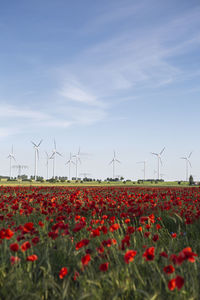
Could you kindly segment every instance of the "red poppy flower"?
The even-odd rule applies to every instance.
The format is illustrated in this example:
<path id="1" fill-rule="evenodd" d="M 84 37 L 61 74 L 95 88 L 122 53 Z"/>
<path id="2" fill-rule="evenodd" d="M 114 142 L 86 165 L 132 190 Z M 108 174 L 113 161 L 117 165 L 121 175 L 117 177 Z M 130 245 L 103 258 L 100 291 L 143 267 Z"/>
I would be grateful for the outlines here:
<path id="1" fill-rule="evenodd" d="M 120 227 L 121 226 L 117 223 L 116 223 L 112 225 L 111 225 L 109 229 L 110 232 L 113 232 L 119 229 Z"/>
<path id="2" fill-rule="evenodd" d="M 91 230 L 91 237 L 95 237 L 100 236 L 100 232 L 99 228 L 95 228 L 97 229 Z"/>
<path id="3" fill-rule="evenodd" d="M 32 240 L 33 245 L 37 245 L 35 244 L 39 243 L 40 239 L 39 241 L 39 237 L 34 237 Z"/>
<path id="4" fill-rule="evenodd" d="M 76 250 L 78 250 L 83 247 L 89 244 L 90 240 L 86 239 L 84 239 L 82 240 L 76 244 Z"/>
<path id="5" fill-rule="evenodd" d="M 168 258 L 168 254 L 167 253 L 163 251 L 163 252 L 160 253 L 160 256 L 167 258 Z"/>
<path id="6" fill-rule="evenodd" d="M 143 228 L 141 226 L 136 229 L 137 231 L 142 232 Z"/>
<path id="7" fill-rule="evenodd" d="M 160 224 L 156 224 L 156 228 L 158 231 L 161 227 L 161 225 Z"/>
<path id="8" fill-rule="evenodd" d="M 90 254 L 86 254 L 85 256 L 81 258 L 82 266 L 84 266 L 88 265 L 89 261 L 90 263 L 91 258 Z"/>
<path id="9" fill-rule="evenodd" d="M 21 250 L 23 251 L 27 251 L 30 247 L 31 249 L 31 244 L 27 241 L 25 242 L 21 245 Z"/>
<path id="10" fill-rule="evenodd" d="M 19 257 L 15 256 L 11 256 L 10 259 L 11 265 L 13 265 L 20 262 L 21 260 Z"/>
<path id="11" fill-rule="evenodd" d="M 151 233 L 149 232 L 145 232 L 144 235 L 145 238 L 148 238 Z"/>
<path id="12" fill-rule="evenodd" d="M 147 248 L 143 255 L 143 257 L 147 258 L 146 259 L 146 261 L 150 261 L 154 259 L 155 255 L 155 248 L 153 247 L 149 247 L 151 248 Z"/>
<path id="13" fill-rule="evenodd" d="M 159 238 L 159 235 L 157 234 L 155 234 L 152 239 L 154 242 L 157 242 Z"/>
<path id="14" fill-rule="evenodd" d="M 106 226 L 102 225 L 104 226 L 101 226 L 101 231 L 104 233 L 102 234 L 107 234 L 108 230 Z"/>
<path id="15" fill-rule="evenodd" d="M 101 272 L 102 271 L 105 272 L 106 270 L 107 272 L 109 263 L 107 262 L 102 264 L 101 264 L 99 268 Z"/>
<path id="16" fill-rule="evenodd" d="M 78 232 L 79 231 L 86 226 L 86 222 L 82 222 L 75 224 L 75 227 L 73 228 L 73 232 Z"/>
<path id="17" fill-rule="evenodd" d="M 5 230 L 4 237 L 7 239 L 11 239 L 14 234 L 14 232 L 10 229 L 9 228 Z"/>
<path id="18" fill-rule="evenodd" d="M 187 247 L 183 249 L 179 254 L 179 258 L 182 258 L 183 260 L 187 260 L 193 263 L 194 261 L 195 263 L 195 260 L 194 255 L 195 257 L 198 256 L 196 253 L 192 252 L 192 249 L 189 247 Z"/>
<path id="19" fill-rule="evenodd" d="M 100 246 L 95 249 L 97 250 L 99 254 L 102 254 L 104 251 L 104 247 L 102 246 Z"/>
<path id="20" fill-rule="evenodd" d="M 62 279 L 67 275 L 68 271 L 69 270 L 65 267 L 61 268 L 61 269 L 59 273 L 59 278 Z"/>
<path id="21" fill-rule="evenodd" d="M 40 227 L 44 227 L 44 223 L 41 221 L 39 221 L 38 224 Z"/>
<path id="22" fill-rule="evenodd" d="M 11 250 L 15 252 L 17 252 L 19 249 L 19 245 L 16 243 L 12 243 L 14 244 L 10 244 L 10 250 Z"/>
<path id="23" fill-rule="evenodd" d="M 24 229 L 25 232 L 28 232 L 32 230 L 33 229 L 33 225 L 35 225 L 31 222 L 29 222 L 25 224 L 23 229 Z"/>
<path id="24" fill-rule="evenodd" d="M 175 268 L 171 265 L 169 265 L 163 268 L 163 269 L 166 274 L 170 274 L 174 272 L 175 270 Z"/>
<path id="25" fill-rule="evenodd" d="M 131 234 L 135 232 L 135 227 L 131 226 L 130 225 L 127 229 L 127 234 Z"/>
<path id="26" fill-rule="evenodd" d="M 125 220 L 124 222 L 127 224 L 130 223 L 130 219 L 128 218 L 126 219 Z"/>
<path id="27" fill-rule="evenodd" d="M 180 290 L 184 284 L 184 278 L 183 278 L 180 276 L 176 276 L 176 278 L 172 279 L 168 282 L 168 286 L 169 290 L 173 290 L 177 287 L 178 290 Z"/>
<path id="28" fill-rule="evenodd" d="M 29 256 L 28 256 L 26 260 L 29 261 L 31 261 L 32 262 L 37 260 L 38 258 L 38 256 L 34 254 Z"/>
<path id="29" fill-rule="evenodd" d="M 172 233 L 171 236 L 172 238 L 176 238 L 177 236 L 177 234 L 176 233 Z"/>
<path id="30" fill-rule="evenodd" d="M 135 256 L 136 256 L 137 252 L 138 251 L 133 250 L 129 250 L 129 252 L 128 250 L 124 256 L 124 259 L 127 264 L 129 264 L 129 262 L 133 261 Z"/>
<path id="31" fill-rule="evenodd" d="M 171 291 L 175 289 L 176 287 L 176 280 L 175 279 L 171 279 L 168 283 L 168 287 L 170 291 L 171 289 Z"/>
<path id="32" fill-rule="evenodd" d="M 149 218 L 146 216 L 142 216 L 141 218 L 140 216 L 139 223 L 144 224 L 146 223 L 144 222 L 147 222 Z"/>
<path id="33" fill-rule="evenodd" d="M 175 281 L 176 279 L 176 286 L 178 289 L 179 291 L 181 289 L 184 284 L 184 278 L 183 278 L 180 276 L 176 276 Z"/>

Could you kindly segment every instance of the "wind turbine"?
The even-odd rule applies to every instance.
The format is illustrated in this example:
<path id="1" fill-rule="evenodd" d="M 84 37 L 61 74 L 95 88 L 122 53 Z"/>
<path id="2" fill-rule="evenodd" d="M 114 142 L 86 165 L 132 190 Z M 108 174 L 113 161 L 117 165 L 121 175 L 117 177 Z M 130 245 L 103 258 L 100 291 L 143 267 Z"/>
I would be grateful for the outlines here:
<path id="1" fill-rule="evenodd" d="M 186 162 L 186 181 L 188 181 L 188 165 L 189 163 L 190 167 L 192 167 L 191 164 L 191 163 L 189 159 L 191 157 L 192 153 L 191 151 L 189 155 L 185 157 L 181 157 L 180 159 L 184 159 Z"/>
<path id="2" fill-rule="evenodd" d="M 47 174 L 47 181 L 48 179 L 48 173 L 49 165 L 49 161 L 50 157 L 48 153 L 45 151 L 46 156 L 46 160 Z"/>
<path id="3" fill-rule="evenodd" d="M 7 159 L 8 157 L 10 161 L 9 172 L 9 177 L 11 180 L 11 175 L 12 163 L 12 159 L 16 161 L 16 160 L 13 153 L 13 146 L 12 144 L 11 152 L 8 156 Z"/>
<path id="4" fill-rule="evenodd" d="M 56 157 L 57 153 L 59 156 L 63 156 L 57 151 L 56 146 L 56 142 L 54 138 L 54 147 L 53 152 L 50 158 L 51 159 L 53 159 L 53 180 L 55 177 L 54 175 L 55 171 Z"/>
<path id="5" fill-rule="evenodd" d="M 142 170 L 144 173 L 143 172 L 144 176 L 144 181 L 146 178 L 145 174 L 146 176 L 146 161 L 141 161 L 136 163 L 141 164 L 142 162 L 143 166 L 143 170 Z"/>
<path id="6" fill-rule="evenodd" d="M 150 153 L 152 154 L 156 156 L 157 156 L 158 163 L 157 168 L 158 172 L 157 170 L 158 177 L 158 181 L 159 180 L 160 174 L 160 162 L 162 166 L 162 163 L 161 156 L 165 149 L 165 146 L 161 151 L 160 153 L 156 153 L 152 152 Z"/>
<path id="7" fill-rule="evenodd" d="M 115 177 L 115 162 L 122 163 L 117 159 L 116 158 L 116 154 L 114 149 L 113 153 L 114 151 L 114 155 L 113 158 L 109 164 L 113 164 L 113 180 Z"/>
<path id="8" fill-rule="evenodd" d="M 37 144 L 32 141 L 30 142 L 33 144 L 35 151 L 35 161 L 34 176 L 35 180 L 37 180 L 38 165 L 39 155 L 39 146 L 41 145 L 42 141 L 41 139 L 40 142 Z"/>
<path id="9" fill-rule="evenodd" d="M 75 164 L 73 160 L 72 159 L 73 156 L 72 155 L 70 151 L 70 157 L 68 161 L 67 160 L 66 165 L 69 164 L 69 180 L 71 180 L 70 174 L 71 168 L 71 163 Z"/>
<path id="10" fill-rule="evenodd" d="M 11 168 L 14 168 L 18 170 L 18 178 L 20 178 L 22 169 L 26 169 L 29 167 L 25 165 L 22 165 L 18 164 L 20 165 L 15 165 Z"/>
<path id="11" fill-rule="evenodd" d="M 74 158 L 75 156 L 76 161 L 75 165 L 76 163 L 76 181 L 78 177 L 77 178 L 78 170 L 78 161 L 81 165 L 80 154 L 80 146 L 79 149 L 77 153 L 78 154 L 73 155 Z"/>

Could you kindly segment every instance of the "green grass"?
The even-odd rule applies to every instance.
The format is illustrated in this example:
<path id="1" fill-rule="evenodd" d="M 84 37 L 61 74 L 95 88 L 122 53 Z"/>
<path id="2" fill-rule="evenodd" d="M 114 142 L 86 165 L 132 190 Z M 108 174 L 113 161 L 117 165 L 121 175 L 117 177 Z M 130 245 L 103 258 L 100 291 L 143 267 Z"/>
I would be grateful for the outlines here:
<path id="1" fill-rule="evenodd" d="M 183 182 L 180 184 L 177 183 L 177 181 L 170 182 L 170 181 L 155 183 L 147 182 L 139 184 L 136 182 L 127 181 L 126 183 L 122 182 L 104 182 L 104 181 L 100 183 L 94 181 L 92 182 L 81 182 L 71 181 L 70 183 L 66 182 L 57 182 L 53 183 L 47 182 L 43 182 L 31 181 L 33 182 L 25 181 L 14 181 L 0 180 L 0 186 L 28 186 L 73 186 L 84 186 L 103 186 L 101 187 L 108 186 L 118 186 L 122 187 L 124 186 L 128 187 L 128 186 L 132 187 L 136 186 L 137 187 L 188 187 L 190 183 L 186 182 Z"/>

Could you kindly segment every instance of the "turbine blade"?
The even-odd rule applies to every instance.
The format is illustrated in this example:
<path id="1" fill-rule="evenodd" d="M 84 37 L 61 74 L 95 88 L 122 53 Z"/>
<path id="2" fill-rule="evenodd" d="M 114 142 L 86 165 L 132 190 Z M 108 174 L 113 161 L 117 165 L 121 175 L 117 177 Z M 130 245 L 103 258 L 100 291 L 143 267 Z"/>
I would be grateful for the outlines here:
<path id="1" fill-rule="evenodd" d="M 156 153 L 151 152 L 151 154 L 158 156 L 158 154 Z"/>
<path id="2" fill-rule="evenodd" d="M 56 152 L 52 153 L 51 157 L 49 158 L 52 159 L 54 157 L 55 153 Z"/>
<path id="3" fill-rule="evenodd" d="M 56 150 L 56 142 L 54 138 L 54 147 Z"/>
<path id="4" fill-rule="evenodd" d="M 118 159 L 114 159 L 119 163 L 121 163 L 121 161 L 117 160 Z"/>
<path id="5" fill-rule="evenodd" d="M 109 165 L 114 162 L 114 159 L 112 159 L 109 164 Z"/>
<path id="6" fill-rule="evenodd" d="M 37 146 L 32 140 L 31 142 L 36 148 Z"/>
<path id="7" fill-rule="evenodd" d="M 41 139 L 37 147 L 39 147 L 41 144 L 43 140 Z"/>
<path id="8" fill-rule="evenodd" d="M 161 156 L 164 151 L 165 149 L 165 146 L 160 153 Z"/>
<path id="9" fill-rule="evenodd" d="M 191 162 L 188 160 L 187 160 L 191 168 L 192 168 Z"/>
<path id="10" fill-rule="evenodd" d="M 57 154 L 62 157 L 62 153 L 61 155 L 60 153 L 56 151 L 56 155 Z"/>
<path id="11" fill-rule="evenodd" d="M 187 157 L 190 158 L 193 152 L 190 152 L 189 156 Z"/>

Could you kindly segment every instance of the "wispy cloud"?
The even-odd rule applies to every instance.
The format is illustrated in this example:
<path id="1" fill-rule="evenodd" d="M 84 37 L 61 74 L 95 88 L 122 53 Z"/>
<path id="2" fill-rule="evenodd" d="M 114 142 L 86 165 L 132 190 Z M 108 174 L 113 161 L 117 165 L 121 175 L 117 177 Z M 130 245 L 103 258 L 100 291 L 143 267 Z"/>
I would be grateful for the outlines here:
<path id="1" fill-rule="evenodd" d="M 191 9 L 191 11 L 176 15 L 164 22 L 161 19 L 158 27 L 157 23 L 150 26 L 145 26 L 135 32 L 130 25 L 129 29 L 115 36 L 109 36 L 109 28 L 107 38 L 94 43 L 87 49 L 81 52 L 79 56 L 73 61 L 65 67 L 77 81 L 83 84 L 82 89 L 67 86 L 63 91 L 63 95 L 76 101 L 97 105 L 98 101 L 102 103 L 106 101 L 115 105 L 110 99 L 127 97 L 127 92 L 138 92 L 142 93 L 145 89 L 155 89 L 188 79 L 188 76 L 192 76 L 197 72 L 193 69 L 189 70 L 184 64 L 180 65 L 175 60 L 178 56 L 191 51 L 200 45 L 200 9 Z M 125 5 L 120 16 L 120 10 L 115 10 L 109 17 L 109 13 L 103 14 L 97 18 L 97 21 L 91 21 L 90 26 L 91 28 L 95 27 L 100 32 L 101 28 L 95 25 L 100 24 L 112 23 L 123 19 L 129 12 L 128 6 L 130 9 L 130 15 L 136 11 L 138 14 L 142 14 L 142 6 L 135 6 L 137 7 Z M 88 88 L 95 91 L 95 97 L 89 93 L 85 93 Z M 143 4 L 148 5 L 148 1 L 143 1 Z"/>
<path id="2" fill-rule="evenodd" d="M 39 111 L 32 110 L 24 108 L 24 107 L 20 109 L 12 105 L 9 105 L 1 104 L 0 115 L 1 118 L 9 118 L 13 117 L 18 118 L 32 119 L 37 120 L 41 120 L 49 119 L 49 115 L 46 114 Z"/>
<path id="3" fill-rule="evenodd" d="M 73 81 L 69 82 L 68 80 L 65 80 L 65 82 L 58 93 L 62 96 L 68 101 L 73 101 L 93 106 L 99 106 L 103 105 L 97 100 L 96 96 L 89 91 L 84 87 L 82 87 L 80 83 Z"/>

